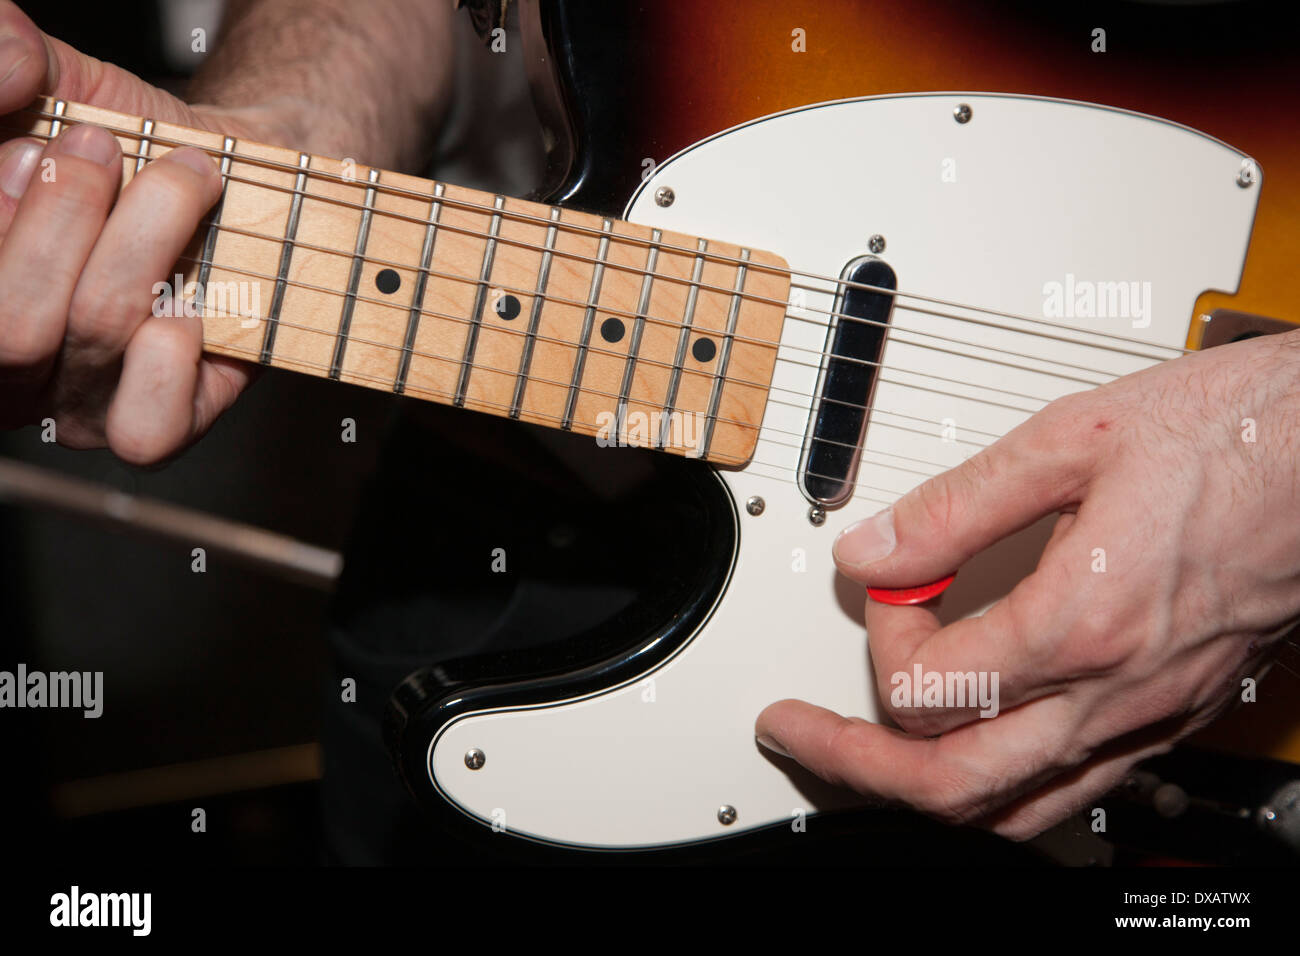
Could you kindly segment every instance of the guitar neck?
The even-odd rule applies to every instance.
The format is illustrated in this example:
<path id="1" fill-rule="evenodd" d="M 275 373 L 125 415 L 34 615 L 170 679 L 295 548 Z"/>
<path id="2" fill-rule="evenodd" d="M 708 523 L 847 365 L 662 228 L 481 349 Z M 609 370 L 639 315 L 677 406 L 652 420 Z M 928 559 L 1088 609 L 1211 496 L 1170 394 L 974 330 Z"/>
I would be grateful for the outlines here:
<path id="1" fill-rule="evenodd" d="M 158 307 L 189 308 L 203 317 L 206 351 L 584 434 L 612 443 L 658 448 L 727 465 L 744 464 L 753 454 L 776 359 L 790 281 L 787 263 L 770 253 L 474 190 L 77 104 L 44 98 L 22 113 L 23 132 L 44 139 L 77 122 L 100 125 L 117 135 L 124 153 L 123 185 L 150 161 L 183 144 L 204 149 L 220 162 L 224 192 L 184 254 Z"/>

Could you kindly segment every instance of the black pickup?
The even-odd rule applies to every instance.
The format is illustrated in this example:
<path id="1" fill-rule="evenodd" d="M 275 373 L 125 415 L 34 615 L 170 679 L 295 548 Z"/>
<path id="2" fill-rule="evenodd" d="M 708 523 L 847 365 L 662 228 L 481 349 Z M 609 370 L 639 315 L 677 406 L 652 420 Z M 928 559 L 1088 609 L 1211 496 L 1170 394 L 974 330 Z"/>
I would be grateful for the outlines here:
<path id="1" fill-rule="evenodd" d="M 865 255 L 850 262 L 841 275 L 842 286 L 828 329 L 826 346 L 800 472 L 804 492 L 814 502 L 829 506 L 841 504 L 851 496 L 855 483 L 870 408 L 893 306 L 896 278 L 893 269 L 881 259 Z"/>

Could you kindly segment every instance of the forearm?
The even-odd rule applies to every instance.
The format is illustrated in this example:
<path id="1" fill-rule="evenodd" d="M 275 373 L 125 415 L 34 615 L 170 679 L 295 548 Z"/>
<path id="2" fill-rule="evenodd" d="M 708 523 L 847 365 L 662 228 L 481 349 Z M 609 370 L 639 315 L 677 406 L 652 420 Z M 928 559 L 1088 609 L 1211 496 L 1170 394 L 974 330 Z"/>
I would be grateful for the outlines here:
<path id="1" fill-rule="evenodd" d="M 218 44 L 197 75 L 187 98 L 202 111 L 213 107 L 245 115 L 258 127 L 278 130 L 285 145 L 389 168 L 418 170 L 448 103 L 452 79 L 451 0 L 372 0 L 362 5 L 353 0 L 232 0 Z"/>

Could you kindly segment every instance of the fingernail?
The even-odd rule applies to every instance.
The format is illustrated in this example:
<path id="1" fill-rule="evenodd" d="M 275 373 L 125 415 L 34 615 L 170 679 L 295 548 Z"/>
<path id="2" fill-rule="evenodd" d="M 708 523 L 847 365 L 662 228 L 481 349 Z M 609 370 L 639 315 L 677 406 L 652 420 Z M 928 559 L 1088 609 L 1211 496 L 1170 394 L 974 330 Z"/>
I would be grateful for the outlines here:
<path id="1" fill-rule="evenodd" d="M 0 190 L 13 199 L 19 199 L 24 193 L 36 169 L 42 146 L 36 143 L 22 142 L 13 148 L 0 167 Z"/>
<path id="2" fill-rule="evenodd" d="M 888 508 L 871 517 L 853 524 L 840 533 L 833 544 L 833 553 L 837 561 L 843 564 L 855 566 L 876 562 L 888 556 L 897 545 L 892 508 Z"/>
<path id="3" fill-rule="evenodd" d="M 64 153 L 108 166 L 120 161 L 121 153 L 117 142 L 114 136 L 102 128 L 89 125 L 79 125 L 62 135 L 59 148 Z"/>
<path id="4" fill-rule="evenodd" d="M 217 166 L 209 156 L 201 150 L 191 147 L 184 147 L 170 150 L 160 159 L 179 163 L 186 166 L 203 176 L 210 176 L 217 171 Z"/>
<path id="5" fill-rule="evenodd" d="M 759 736 L 755 739 L 760 746 L 781 756 L 789 758 L 791 755 L 773 738 L 769 736 Z"/>

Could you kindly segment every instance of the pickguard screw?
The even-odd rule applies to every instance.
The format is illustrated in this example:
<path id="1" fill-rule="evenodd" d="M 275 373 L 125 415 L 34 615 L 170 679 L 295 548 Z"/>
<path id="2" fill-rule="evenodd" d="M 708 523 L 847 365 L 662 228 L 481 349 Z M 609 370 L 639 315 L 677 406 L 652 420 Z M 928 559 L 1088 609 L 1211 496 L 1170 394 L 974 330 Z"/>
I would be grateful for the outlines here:
<path id="1" fill-rule="evenodd" d="M 872 253 L 877 254 L 883 252 L 886 246 L 885 238 L 879 234 L 873 234 L 868 241 L 868 248 Z"/>
<path id="2" fill-rule="evenodd" d="M 655 193 L 655 202 L 661 207 L 669 207 L 675 202 L 675 194 L 672 188 L 664 186 L 657 189 Z"/>
<path id="3" fill-rule="evenodd" d="M 972 110 L 969 105 L 964 103 L 958 105 L 953 112 L 954 119 L 960 124 L 965 124 L 969 122 L 972 116 Z"/>
<path id="4" fill-rule="evenodd" d="M 737 811 L 733 806 L 727 805 L 723 805 L 718 809 L 717 816 L 719 822 L 725 826 L 729 826 L 735 822 L 737 818 Z"/>
<path id="5" fill-rule="evenodd" d="M 465 765 L 472 770 L 478 770 L 484 766 L 486 759 L 485 753 L 477 748 L 474 748 L 467 751 L 464 758 Z"/>
<path id="6" fill-rule="evenodd" d="M 818 505 L 813 505 L 809 510 L 808 515 L 808 519 L 813 526 L 820 527 L 826 522 L 826 514 L 825 509 Z"/>
<path id="7" fill-rule="evenodd" d="M 1240 169 L 1236 178 L 1237 185 L 1242 188 L 1250 188 L 1257 180 L 1257 168 L 1253 160 L 1246 159 L 1242 161 Z"/>
<path id="8" fill-rule="evenodd" d="M 765 502 L 763 498 L 758 496 L 751 496 L 746 503 L 746 511 L 752 516 L 759 516 L 765 511 Z"/>

